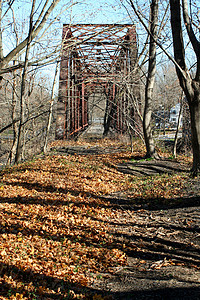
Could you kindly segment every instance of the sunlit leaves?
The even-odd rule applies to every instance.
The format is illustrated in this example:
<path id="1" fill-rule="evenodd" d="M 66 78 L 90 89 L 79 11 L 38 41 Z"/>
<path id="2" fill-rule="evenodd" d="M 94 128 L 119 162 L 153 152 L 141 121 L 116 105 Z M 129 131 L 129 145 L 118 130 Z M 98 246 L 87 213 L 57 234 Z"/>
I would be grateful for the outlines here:
<path id="1" fill-rule="evenodd" d="M 81 292 L 74 291 L 77 286 L 89 286 L 103 272 L 114 272 L 115 268 L 127 263 L 126 251 L 142 251 L 131 243 L 117 241 L 110 229 L 109 220 L 116 220 L 116 225 L 121 216 L 121 209 L 119 205 L 113 206 L 110 200 L 114 195 L 122 193 L 131 201 L 135 199 L 147 200 L 166 199 L 180 196 L 187 178 L 183 175 L 165 175 L 146 178 L 139 178 L 118 172 L 116 166 L 122 160 L 129 161 L 133 155 L 139 156 L 143 151 L 136 143 L 134 155 L 127 151 L 124 146 L 123 152 L 89 156 L 73 155 L 53 155 L 40 159 L 22 164 L 2 172 L 2 177 L 0 191 L 0 267 L 1 283 L 5 288 L 3 293 L 4 299 L 33 299 L 37 297 L 47 297 L 52 294 L 56 297 L 84 298 Z M 101 295 L 93 295 L 93 299 L 101 299 Z M 113 142 L 109 147 L 115 147 Z M 109 146 L 105 144 L 100 147 Z M 142 243 L 139 247 L 143 247 Z"/>

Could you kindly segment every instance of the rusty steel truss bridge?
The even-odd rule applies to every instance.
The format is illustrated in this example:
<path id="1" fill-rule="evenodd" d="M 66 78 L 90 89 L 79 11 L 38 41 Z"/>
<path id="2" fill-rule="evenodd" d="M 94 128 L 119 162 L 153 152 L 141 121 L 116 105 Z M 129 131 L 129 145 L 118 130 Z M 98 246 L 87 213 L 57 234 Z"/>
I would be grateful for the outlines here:
<path id="1" fill-rule="evenodd" d="M 130 129 L 137 135 L 141 129 L 141 110 L 139 80 L 139 73 L 137 67 L 137 58 L 138 54 L 137 47 L 136 29 L 134 25 L 120 24 L 75 24 L 77 25 L 64 24 L 62 36 L 62 48 L 60 68 L 59 89 L 59 96 L 57 106 L 56 138 L 67 139 L 75 137 L 93 122 L 100 122 L 104 128 L 104 134 L 107 134 L 111 128 L 116 131 L 123 133 Z"/>

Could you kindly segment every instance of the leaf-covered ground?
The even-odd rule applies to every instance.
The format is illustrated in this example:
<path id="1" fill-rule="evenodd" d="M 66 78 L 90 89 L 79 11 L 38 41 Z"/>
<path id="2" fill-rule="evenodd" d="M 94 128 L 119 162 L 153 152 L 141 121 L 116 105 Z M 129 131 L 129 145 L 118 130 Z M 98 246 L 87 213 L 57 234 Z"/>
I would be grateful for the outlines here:
<path id="1" fill-rule="evenodd" d="M 144 254 L 149 252 L 148 246 L 151 240 L 155 243 L 154 237 L 162 238 L 162 230 L 156 221 L 156 214 L 152 217 L 149 209 L 156 208 L 160 210 L 167 206 L 174 207 L 181 206 L 188 192 L 189 175 L 185 173 L 164 174 L 146 177 L 139 177 L 119 172 L 117 168 L 117 164 L 128 162 L 138 156 L 144 156 L 144 150 L 142 146 L 136 143 L 132 154 L 127 147 L 115 142 L 105 141 L 100 144 L 84 143 L 86 149 L 95 148 L 101 149 L 101 153 L 85 155 L 53 152 L 49 155 L 1 171 L 0 194 L 0 299 L 113 299 L 115 294 L 106 284 L 105 278 L 114 278 L 120 270 L 127 270 L 130 265 L 130 253 L 137 253 L 137 262 L 132 263 L 136 268 L 159 269 L 173 265 L 177 266 L 184 263 L 177 256 L 173 259 L 173 251 L 160 259 L 158 255 L 149 263 L 149 256 Z M 196 221 L 191 218 L 186 220 L 184 226 L 197 235 L 196 240 L 189 242 L 190 236 L 181 237 L 183 245 L 185 238 L 195 252 L 195 260 L 188 262 L 192 268 L 199 271 L 200 259 L 199 238 Z M 126 234 L 134 231 L 137 232 L 135 240 Z M 54 151 L 64 144 L 53 144 Z M 187 162 L 185 157 L 179 157 L 180 163 Z M 72 145 L 76 147 L 82 146 L 83 142 Z M 171 226 L 172 232 L 180 230 Z M 190 196 L 194 196 L 191 188 L 189 188 Z M 165 247 L 174 247 L 170 243 Z M 155 224 L 150 226 L 151 222 Z"/>

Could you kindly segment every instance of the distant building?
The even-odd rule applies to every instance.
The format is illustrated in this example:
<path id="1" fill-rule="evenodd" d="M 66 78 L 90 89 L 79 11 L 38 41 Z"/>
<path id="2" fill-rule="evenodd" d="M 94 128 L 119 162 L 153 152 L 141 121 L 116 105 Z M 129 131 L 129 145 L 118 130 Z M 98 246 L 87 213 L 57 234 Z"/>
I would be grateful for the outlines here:
<path id="1" fill-rule="evenodd" d="M 178 124 L 178 120 L 181 106 L 180 107 L 180 103 L 176 104 L 175 106 L 171 108 L 170 113 L 169 122 L 171 126 L 176 126 Z M 180 127 L 182 127 L 183 123 L 182 113 L 181 112 L 180 121 Z"/>

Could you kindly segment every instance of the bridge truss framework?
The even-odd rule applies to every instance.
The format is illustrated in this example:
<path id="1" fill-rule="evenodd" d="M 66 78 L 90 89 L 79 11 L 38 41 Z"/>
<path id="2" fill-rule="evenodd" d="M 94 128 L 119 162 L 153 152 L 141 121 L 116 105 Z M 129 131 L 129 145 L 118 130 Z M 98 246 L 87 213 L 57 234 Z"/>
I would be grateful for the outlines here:
<path id="1" fill-rule="evenodd" d="M 105 95 L 106 103 L 104 118 L 104 133 L 106 134 L 111 127 L 122 133 L 131 128 L 137 133 L 141 130 L 141 124 L 140 113 L 141 109 L 138 71 L 136 67 L 137 57 L 137 49 L 136 30 L 134 25 L 120 24 L 78 24 L 74 25 L 64 24 L 62 36 L 62 51 L 60 67 L 59 90 L 59 95 L 57 107 L 56 138 L 68 139 L 74 137 L 88 126 L 88 100 L 91 94 L 97 93 Z"/>

